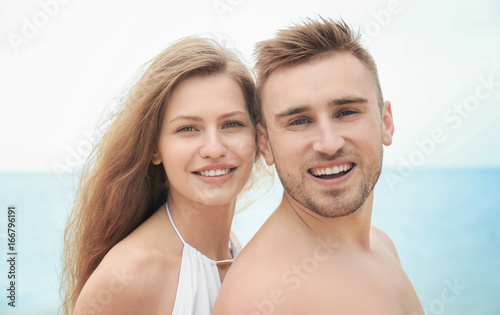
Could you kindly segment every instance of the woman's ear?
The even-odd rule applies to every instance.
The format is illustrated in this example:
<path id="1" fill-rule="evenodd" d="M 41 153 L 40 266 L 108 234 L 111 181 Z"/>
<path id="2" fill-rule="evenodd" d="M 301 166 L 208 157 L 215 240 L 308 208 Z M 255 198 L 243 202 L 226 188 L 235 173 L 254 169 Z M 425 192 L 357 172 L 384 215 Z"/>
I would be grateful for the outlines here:
<path id="1" fill-rule="evenodd" d="M 154 165 L 159 165 L 162 161 L 161 162 L 161 157 L 157 150 L 155 149 L 152 155 L 152 159 L 151 160 Z"/>
<path id="2" fill-rule="evenodd" d="M 260 151 L 266 162 L 266 164 L 270 166 L 274 164 L 274 159 L 269 141 L 267 134 L 267 132 L 260 122 L 257 126 L 258 138 L 258 143 Z"/>
<path id="3" fill-rule="evenodd" d="M 392 139 L 394 132 L 394 125 L 392 113 L 391 104 L 389 101 L 385 101 L 382 113 L 382 141 L 384 145 L 388 146 L 392 143 Z"/>

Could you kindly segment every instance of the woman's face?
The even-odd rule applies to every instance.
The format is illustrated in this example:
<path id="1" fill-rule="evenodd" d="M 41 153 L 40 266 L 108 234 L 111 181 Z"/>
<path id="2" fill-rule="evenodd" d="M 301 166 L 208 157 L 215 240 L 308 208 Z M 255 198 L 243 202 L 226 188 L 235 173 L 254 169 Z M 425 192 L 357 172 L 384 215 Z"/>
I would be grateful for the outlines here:
<path id="1" fill-rule="evenodd" d="M 231 202 L 244 187 L 252 170 L 256 149 L 254 130 L 240 86 L 228 74 L 216 74 L 207 76 L 198 76 L 186 79 L 175 88 L 167 105 L 157 149 L 153 156 L 153 163 L 158 164 L 162 161 L 168 179 L 170 194 L 174 197 L 184 198 L 208 205 L 217 205 Z"/>

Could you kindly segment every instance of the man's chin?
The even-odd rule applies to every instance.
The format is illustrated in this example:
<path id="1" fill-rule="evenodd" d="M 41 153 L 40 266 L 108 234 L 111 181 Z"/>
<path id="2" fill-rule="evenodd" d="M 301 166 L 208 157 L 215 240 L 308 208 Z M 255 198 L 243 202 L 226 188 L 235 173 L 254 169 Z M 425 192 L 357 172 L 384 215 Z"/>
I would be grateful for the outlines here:
<path id="1" fill-rule="evenodd" d="M 308 198 L 305 201 L 305 205 L 312 211 L 326 218 L 334 218 L 345 217 L 355 213 L 358 209 L 362 207 L 368 196 L 363 193 L 358 191 L 349 193 L 350 192 L 344 190 L 340 191 L 335 190 L 326 192 L 315 198 Z"/>
<path id="2" fill-rule="evenodd" d="M 355 207 L 337 208 L 337 207 L 333 209 L 331 208 L 322 208 L 310 209 L 312 210 L 319 215 L 326 218 L 335 218 L 346 217 L 356 212 L 359 208 L 360 207 Z"/>

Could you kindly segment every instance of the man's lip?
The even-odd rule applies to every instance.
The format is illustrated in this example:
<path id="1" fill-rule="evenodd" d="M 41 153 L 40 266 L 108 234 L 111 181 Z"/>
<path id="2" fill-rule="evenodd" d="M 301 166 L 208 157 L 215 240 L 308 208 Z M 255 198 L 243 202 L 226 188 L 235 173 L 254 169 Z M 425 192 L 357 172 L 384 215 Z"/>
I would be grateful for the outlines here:
<path id="1" fill-rule="evenodd" d="M 309 168 L 308 171 L 312 174 L 314 174 L 315 171 L 322 170 L 328 168 L 332 169 L 332 168 L 346 165 L 350 165 L 350 169 L 351 169 L 356 165 L 354 162 L 348 161 L 344 161 L 340 162 L 338 161 L 334 161 L 336 162 L 327 163 L 323 164 Z"/>
<path id="2" fill-rule="evenodd" d="M 325 185 L 333 187 L 336 186 L 340 185 L 347 182 L 353 175 L 353 174 L 356 170 L 357 166 L 355 163 L 352 163 L 352 167 L 348 170 L 350 171 L 337 173 L 336 175 L 327 175 L 317 176 L 312 173 L 310 169 L 307 171 L 307 175 L 315 182 L 321 185 Z M 339 164 L 334 164 L 337 165 Z"/>

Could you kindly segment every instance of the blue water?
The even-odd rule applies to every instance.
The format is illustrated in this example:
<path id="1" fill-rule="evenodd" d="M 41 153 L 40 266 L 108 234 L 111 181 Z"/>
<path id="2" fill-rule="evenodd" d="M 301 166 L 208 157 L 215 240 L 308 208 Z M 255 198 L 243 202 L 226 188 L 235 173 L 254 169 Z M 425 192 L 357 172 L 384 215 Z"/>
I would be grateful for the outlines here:
<path id="1" fill-rule="evenodd" d="M 387 176 L 392 170 L 384 170 L 376 189 L 373 222 L 392 238 L 398 250 L 403 267 L 411 280 L 428 315 L 433 314 L 500 315 L 500 227 L 500 205 L 496 199 L 500 193 L 500 169 L 481 169 L 477 170 L 432 170 L 415 172 L 394 186 L 390 186 Z M 68 210 L 71 204 L 74 178 L 70 175 L 63 176 L 52 173 L 0 173 L 0 240 L 0 282 L 3 294 L 0 298 L 0 314 L 55 314 L 59 304 L 58 286 L 60 269 L 59 262 L 62 235 Z M 272 191 L 235 217 L 234 229 L 244 245 L 280 202 L 282 189 L 277 184 Z M 5 292 L 8 286 L 7 244 L 7 208 L 10 204 L 16 206 L 17 235 L 16 244 L 17 258 L 16 273 L 17 279 L 16 308 L 9 307 Z"/>
<path id="2" fill-rule="evenodd" d="M 412 281 L 424 307 L 429 310 L 426 314 L 441 314 L 496 315 L 500 314 L 500 228 L 500 205 L 497 199 L 500 193 L 500 170 L 430 171 L 415 173 L 393 191 L 382 178 L 377 191 L 373 221 L 391 236 L 398 250 L 403 267 Z M 454 294 L 449 289 L 442 298 L 447 283 L 457 283 L 463 288 Z M 453 302 L 443 303 L 452 298 Z"/>

